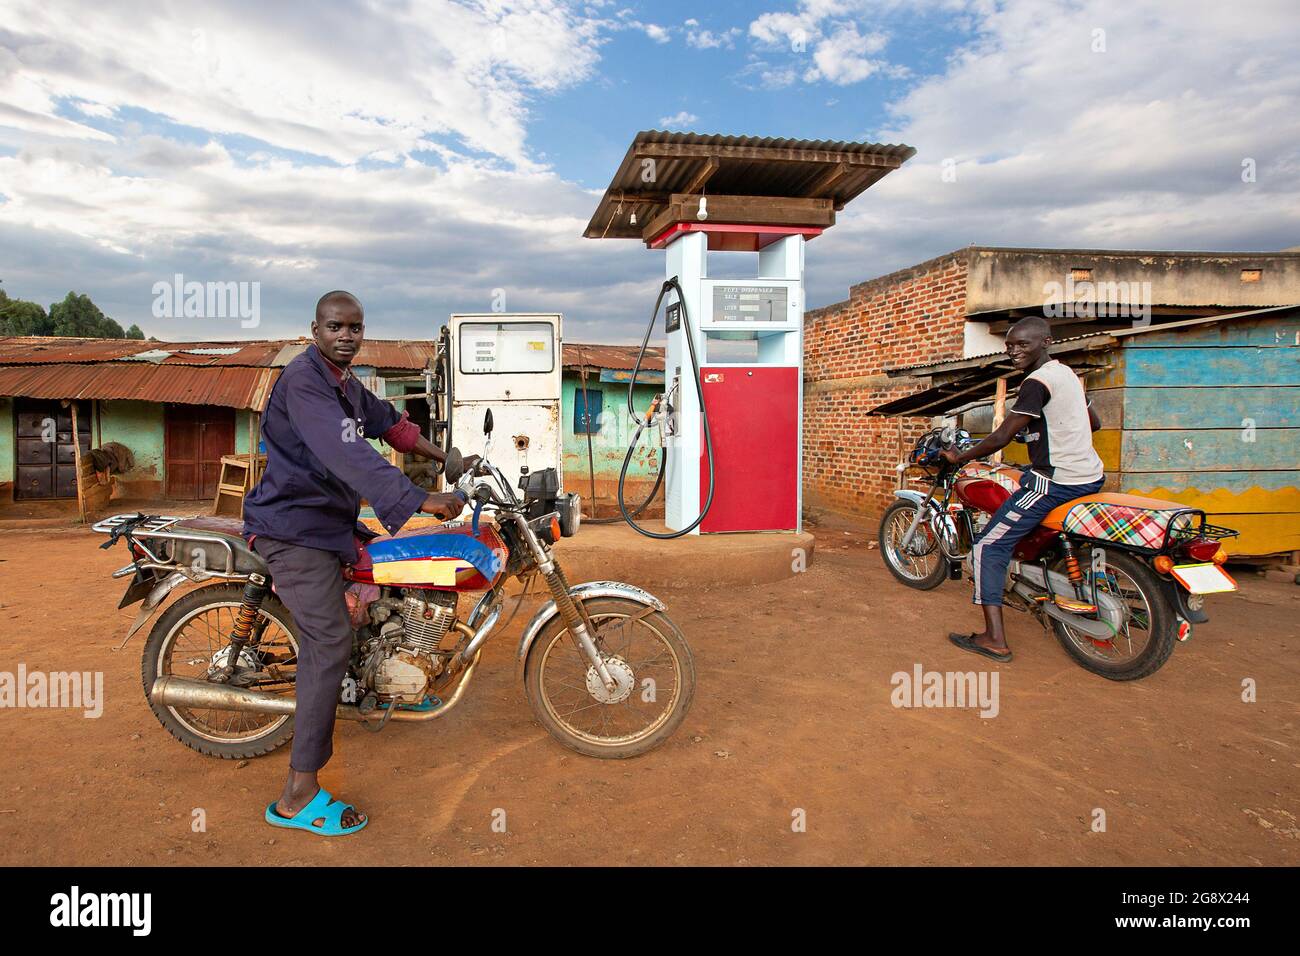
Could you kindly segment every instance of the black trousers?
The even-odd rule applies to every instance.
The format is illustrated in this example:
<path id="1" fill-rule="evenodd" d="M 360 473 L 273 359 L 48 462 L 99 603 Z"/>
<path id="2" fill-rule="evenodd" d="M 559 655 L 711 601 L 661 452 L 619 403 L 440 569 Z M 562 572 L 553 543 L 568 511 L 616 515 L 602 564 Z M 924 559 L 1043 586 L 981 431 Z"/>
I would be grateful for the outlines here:
<path id="1" fill-rule="evenodd" d="M 345 675 L 352 648 L 352 631 L 345 599 L 345 587 L 337 554 L 284 542 L 257 535 L 252 548 L 266 560 L 271 572 L 275 592 L 291 613 L 299 631 L 299 649 L 295 685 L 296 700 L 295 729 L 291 747 L 291 769 L 301 772 L 317 771 L 332 757 L 332 740 L 341 683 Z"/>

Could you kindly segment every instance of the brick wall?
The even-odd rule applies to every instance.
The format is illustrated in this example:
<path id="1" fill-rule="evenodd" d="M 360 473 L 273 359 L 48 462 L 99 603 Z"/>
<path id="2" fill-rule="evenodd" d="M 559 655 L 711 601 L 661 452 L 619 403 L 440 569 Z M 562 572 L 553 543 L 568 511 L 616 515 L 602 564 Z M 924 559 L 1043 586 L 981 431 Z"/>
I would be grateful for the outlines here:
<path id="1" fill-rule="evenodd" d="M 899 423 L 903 422 L 902 447 L 909 448 L 930 425 L 930 418 L 886 418 L 866 415 L 871 408 L 919 389 L 915 384 L 887 378 L 883 369 L 962 357 L 968 273 L 964 249 L 852 287 L 849 300 L 808 312 L 805 318 L 804 362 L 803 489 L 806 506 L 878 517 L 894 498 L 900 442 Z"/>

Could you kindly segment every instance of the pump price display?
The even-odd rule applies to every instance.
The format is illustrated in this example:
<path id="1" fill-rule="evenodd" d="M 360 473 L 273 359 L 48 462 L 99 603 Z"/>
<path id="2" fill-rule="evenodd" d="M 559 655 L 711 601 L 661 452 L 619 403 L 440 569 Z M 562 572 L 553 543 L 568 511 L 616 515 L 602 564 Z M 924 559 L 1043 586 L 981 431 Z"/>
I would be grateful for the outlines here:
<path id="1" fill-rule="evenodd" d="M 547 372 L 554 370 L 554 328 L 547 323 L 515 322 L 511 323 L 465 323 L 460 326 L 459 347 L 461 372 L 469 374 L 509 374 Z"/>
<path id="2" fill-rule="evenodd" d="M 715 285 L 713 289 L 713 321 L 736 321 L 740 322 L 755 321 L 780 322 L 788 319 L 787 287 L 781 286 L 732 285 Z"/>

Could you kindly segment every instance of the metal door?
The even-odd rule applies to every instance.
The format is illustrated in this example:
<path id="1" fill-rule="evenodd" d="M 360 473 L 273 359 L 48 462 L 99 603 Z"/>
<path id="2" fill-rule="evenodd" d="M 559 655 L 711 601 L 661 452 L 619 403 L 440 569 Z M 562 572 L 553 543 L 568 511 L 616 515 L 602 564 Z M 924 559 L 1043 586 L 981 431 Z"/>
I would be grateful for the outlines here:
<path id="1" fill-rule="evenodd" d="M 15 404 L 16 467 L 15 499 L 75 498 L 77 493 L 75 455 L 72 433 L 71 408 L 62 406 L 60 402 L 25 399 L 19 398 Z M 83 456 L 90 451 L 91 436 L 89 403 L 81 402 L 78 406 L 78 436 Z"/>
<path id="2" fill-rule="evenodd" d="M 794 367 L 705 367 L 700 369 L 714 452 L 716 483 L 712 506 L 701 524 L 701 532 L 792 530 L 798 527 L 799 397 L 799 370 Z M 700 501 L 702 506 L 708 490 L 709 470 L 707 455 L 700 455 Z"/>

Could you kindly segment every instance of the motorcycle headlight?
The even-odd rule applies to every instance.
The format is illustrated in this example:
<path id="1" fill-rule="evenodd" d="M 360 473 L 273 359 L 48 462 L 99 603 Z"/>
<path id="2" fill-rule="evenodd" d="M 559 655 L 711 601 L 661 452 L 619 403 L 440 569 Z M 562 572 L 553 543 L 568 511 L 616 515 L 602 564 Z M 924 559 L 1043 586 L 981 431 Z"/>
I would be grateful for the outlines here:
<path id="1" fill-rule="evenodd" d="M 556 511 L 559 517 L 561 532 L 562 537 L 571 537 L 577 534 L 580 526 L 581 518 L 581 499 L 577 493 L 568 493 L 558 497 L 556 503 Z"/>

